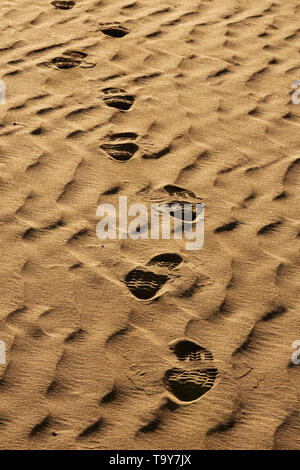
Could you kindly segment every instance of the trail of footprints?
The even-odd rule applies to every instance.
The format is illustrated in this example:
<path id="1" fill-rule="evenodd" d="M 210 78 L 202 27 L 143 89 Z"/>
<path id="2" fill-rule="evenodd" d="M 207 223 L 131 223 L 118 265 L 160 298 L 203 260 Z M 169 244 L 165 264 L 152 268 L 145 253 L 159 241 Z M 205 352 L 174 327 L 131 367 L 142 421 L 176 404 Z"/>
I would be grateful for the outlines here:
<path id="1" fill-rule="evenodd" d="M 182 340 L 172 344 L 170 348 L 176 357 L 178 361 L 186 363 L 190 366 L 190 363 L 195 364 L 195 368 L 190 368 L 175 367 L 166 371 L 163 380 L 166 389 L 178 400 L 186 403 L 194 401 L 200 398 L 214 386 L 218 373 L 218 369 L 213 366 L 213 354 L 202 346 L 190 340 Z M 154 257 L 146 264 L 144 268 L 139 267 L 132 270 L 125 276 L 125 284 L 130 291 L 137 299 L 142 301 L 154 299 L 160 292 L 163 287 L 170 279 L 170 273 L 180 265 L 183 260 L 180 255 L 173 253 L 164 253 Z"/>
<path id="2" fill-rule="evenodd" d="M 164 373 L 163 382 L 168 392 L 180 402 L 187 404 L 198 400 L 215 386 L 219 373 L 214 364 L 214 358 L 212 352 L 191 340 L 181 339 L 174 342 L 170 347 L 176 363 Z M 133 269 L 126 275 L 124 281 L 131 294 L 139 301 L 151 301 L 161 294 L 168 284 L 183 260 L 177 253 L 166 253 L 155 256 L 144 266 Z M 117 162 L 124 163 L 130 160 L 140 148 L 136 142 L 138 135 L 133 132 L 126 133 L 114 134 L 107 137 L 107 142 L 103 143 L 100 147 L 109 157 Z M 124 89 L 113 87 L 101 89 L 102 99 L 106 106 L 117 109 L 122 112 L 129 111 L 134 104 L 135 96 Z M 80 51 L 70 51 L 52 59 L 48 65 L 58 69 L 66 70 L 76 67 L 92 67 L 96 65 L 86 61 L 88 54 Z M 99 24 L 100 30 L 103 34 L 112 38 L 122 38 L 131 32 L 121 23 L 110 23 L 108 24 Z M 195 197 L 193 193 L 173 185 L 167 185 L 163 188 L 169 195 L 173 203 L 183 200 L 188 200 Z M 267 236 L 277 230 L 281 223 L 281 221 L 270 223 L 264 226 L 256 233 L 260 236 Z M 71 10 L 75 5 L 75 1 L 54 1 L 50 3 L 58 10 Z M 86 436 L 101 427 L 103 421 L 99 420 L 80 434 L 79 438 Z M 235 221 L 217 228 L 214 232 L 219 233 L 233 229 L 238 225 Z M 291 173 L 299 169 L 299 159 L 296 159 L 290 169 Z M 41 424 L 45 427 L 52 423 L 50 414 Z M 276 199 L 288 197 L 288 193 L 284 191 L 275 198 Z M 286 181 L 292 189 L 292 179 L 287 177 Z M 144 156 L 144 158 L 158 158 L 158 154 L 154 155 Z M 109 400 L 115 392 L 114 390 L 104 399 Z M 34 427 L 33 434 L 38 431 L 38 427 Z M 32 236 L 32 231 L 25 236 Z M 280 265 L 280 269 L 284 269 L 284 265 Z M 176 213 L 170 214 L 176 218 Z M 39 429 L 44 428 L 39 424 Z"/>
<path id="3" fill-rule="evenodd" d="M 108 142 L 100 145 L 100 148 L 106 152 L 112 159 L 121 163 L 130 160 L 139 148 L 137 144 L 127 140 L 135 139 L 137 136 L 134 132 L 128 138 L 124 137 L 120 134 L 119 141 L 114 143 Z M 71 51 L 69 52 L 64 52 L 61 56 L 55 57 L 49 62 L 45 62 L 39 65 L 52 66 L 57 69 L 69 69 L 77 67 L 86 68 L 93 68 L 97 64 L 88 62 L 85 59 L 89 56 L 85 52 L 79 51 Z M 135 97 L 122 88 L 109 87 L 101 90 L 101 96 L 104 102 L 108 107 L 112 107 L 122 111 L 128 111 L 133 105 Z M 113 23 L 99 23 L 100 31 L 104 34 L 116 38 L 121 38 L 128 34 L 129 30 L 119 22 Z M 50 3 L 57 9 L 68 10 L 75 6 L 75 1 L 54 1 Z M 113 135 L 110 140 L 115 140 Z"/>
<path id="4" fill-rule="evenodd" d="M 187 340 L 177 340 L 169 348 L 175 356 L 177 361 L 189 365 L 187 368 L 174 367 L 166 371 L 163 378 L 163 383 L 171 396 L 183 403 L 189 403 L 199 399 L 214 386 L 219 371 L 213 364 L 213 353 L 193 341 Z M 151 301 L 161 294 L 162 290 L 173 277 L 172 273 L 176 270 L 183 260 L 181 256 L 175 253 L 164 253 L 154 256 L 145 266 L 133 268 L 125 277 L 124 282 L 131 294 L 139 301 Z M 106 152 L 109 157 L 118 162 L 124 163 L 130 160 L 139 149 L 138 145 L 135 141 L 139 136 L 133 132 L 107 135 L 107 142 L 100 145 L 101 149 Z M 124 89 L 110 87 L 101 90 L 101 96 L 104 102 L 108 107 L 112 107 L 124 112 L 129 110 L 134 103 L 135 97 Z M 76 67 L 92 67 L 96 65 L 86 61 L 88 54 L 80 51 L 70 51 L 52 59 L 50 63 L 46 64 L 61 69 L 68 69 Z M 129 30 L 120 23 L 100 24 L 100 30 L 104 34 L 116 38 L 121 38 L 128 34 Z M 180 204 L 180 199 L 196 198 L 194 193 L 174 185 L 166 185 L 164 189 L 170 196 L 177 199 L 171 202 Z M 57 9 L 68 10 L 74 7 L 75 1 L 53 1 L 52 5 Z M 171 216 L 176 217 L 175 211 Z M 194 213 L 191 218 L 194 220 Z"/>

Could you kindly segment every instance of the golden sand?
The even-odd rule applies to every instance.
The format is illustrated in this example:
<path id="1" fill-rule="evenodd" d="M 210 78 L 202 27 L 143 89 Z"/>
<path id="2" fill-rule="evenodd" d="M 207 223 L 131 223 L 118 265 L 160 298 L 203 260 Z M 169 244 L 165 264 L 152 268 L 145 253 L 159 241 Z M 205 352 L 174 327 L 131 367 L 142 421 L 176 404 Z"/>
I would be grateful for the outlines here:
<path id="1" fill-rule="evenodd" d="M 300 0 L 76 0 L 72 2 L 37 0 L 1 0 L 1 78 L 6 84 L 6 104 L 0 104 L 0 213 L 1 235 L 0 340 L 6 343 L 6 364 L 0 365 L 0 449 L 300 449 L 300 367 L 291 362 L 293 341 L 300 340 L 299 294 L 299 261 L 300 105 L 292 104 L 293 81 L 300 78 Z M 130 204 L 174 200 L 174 192 L 205 203 L 205 241 L 202 250 L 187 251 L 182 240 L 99 240 L 96 235 L 96 206 L 106 203 L 117 204 L 119 196 L 127 196 Z"/>

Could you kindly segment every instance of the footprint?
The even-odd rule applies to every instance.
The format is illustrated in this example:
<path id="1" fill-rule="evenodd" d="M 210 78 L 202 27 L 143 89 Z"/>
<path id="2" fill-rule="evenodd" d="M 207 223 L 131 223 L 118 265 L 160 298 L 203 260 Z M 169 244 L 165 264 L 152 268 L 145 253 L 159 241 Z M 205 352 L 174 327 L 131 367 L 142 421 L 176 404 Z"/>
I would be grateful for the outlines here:
<path id="1" fill-rule="evenodd" d="M 132 270 L 126 275 L 125 282 L 128 288 L 135 297 L 141 300 L 148 300 L 153 298 L 159 291 L 167 281 L 171 281 L 175 278 L 180 276 L 170 272 L 174 269 L 183 261 L 182 257 L 176 253 L 163 253 L 153 257 L 145 266 L 145 268 L 139 267 Z M 147 268 L 151 266 L 153 271 Z"/>
<path id="2" fill-rule="evenodd" d="M 167 371 L 166 372 L 163 380 L 168 390 L 179 400 L 185 402 L 190 402 L 200 398 L 214 386 L 218 374 L 218 370 L 215 368 L 211 368 L 202 370 L 198 369 L 192 370 L 187 370 L 176 368 L 174 368 Z"/>
<path id="3" fill-rule="evenodd" d="M 103 94 L 103 99 L 105 103 L 107 106 L 116 108 L 124 111 L 129 110 L 132 106 L 134 102 L 134 95 L 131 95 L 126 92 L 126 90 L 119 88 L 106 88 L 102 90 Z"/>
<path id="4" fill-rule="evenodd" d="M 185 189 L 174 185 L 166 185 L 165 184 L 164 189 L 169 195 L 179 198 L 191 198 L 196 199 L 196 198 L 195 194 L 191 191 Z"/>
<path id="5" fill-rule="evenodd" d="M 56 68 L 61 69 L 66 69 L 73 68 L 79 66 L 83 68 L 90 68 L 95 67 L 96 64 L 87 62 L 83 59 L 87 59 L 88 54 L 85 53 L 80 51 L 68 51 L 62 54 L 62 56 L 56 57 L 52 59 L 52 64 L 56 66 Z M 45 63 L 45 65 L 50 65 L 47 63 Z"/>
<path id="6" fill-rule="evenodd" d="M 196 196 L 193 192 L 180 187 L 175 185 L 165 185 L 163 189 L 170 196 L 176 198 L 167 204 L 171 205 L 176 204 L 180 206 L 182 210 L 174 211 L 170 211 L 170 215 L 173 217 L 183 221 L 184 217 L 183 218 L 183 213 L 185 213 L 185 217 L 188 222 L 195 221 L 199 214 L 196 210 L 196 203 L 201 203 L 202 199 Z M 185 207 L 188 203 L 189 206 Z M 195 209 L 194 211 L 193 206 Z"/>
<path id="7" fill-rule="evenodd" d="M 112 141 L 119 140 L 122 142 L 110 143 L 103 144 L 99 147 L 102 149 L 112 158 L 120 162 L 124 162 L 130 160 L 140 147 L 136 143 L 132 142 L 124 142 L 124 140 L 133 140 L 137 138 L 137 134 L 129 132 L 125 133 L 113 134 L 108 137 Z"/>
<path id="8" fill-rule="evenodd" d="M 167 203 L 168 207 L 167 206 L 163 206 L 159 209 L 159 212 L 167 212 L 169 213 L 171 217 L 175 218 L 183 222 L 186 220 L 187 223 L 190 223 L 191 221 L 195 221 L 199 215 L 196 210 L 193 210 L 193 205 L 195 208 L 195 204 L 190 203 L 186 201 L 173 200 Z"/>
<path id="9" fill-rule="evenodd" d="M 50 3 L 58 9 L 68 10 L 73 8 L 75 4 L 75 2 L 73 1 L 54 1 Z"/>
<path id="10" fill-rule="evenodd" d="M 130 291 L 137 299 L 142 300 L 148 300 L 153 298 L 162 287 L 169 279 L 167 275 L 157 274 L 150 271 L 145 271 L 141 269 L 134 269 L 128 273 L 125 278 L 125 282 L 127 286 Z"/>
<path id="11" fill-rule="evenodd" d="M 125 27 L 123 26 L 119 23 L 115 23 L 101 24 L 100 22 L 100 29 L 103 33 L 112 37 L 120 38 L 123 37 L 129 33 L 129 30 Z"/>
<path id="12" fill-rule="evenodd" d="M 161 207 L 157 207 L 158 212 L 166 212 L 170 214 L 170 216 L 182 222 L 186 221 L 186 223 L 192 225 L 200 215 L 201 209 L 200 203 L 204 201 L 193 193 L 193 192 L 175 185 L 168 184 L 162 188 L 154 191 L 148 195 L 151 202 L 155 202 L 161 205 Z"/>
<path id="13" fill-rule="evenodd" d="M 147 264 L 147 266 L 156 266 L 162 268 L 173 269 L 177 267 L 183 260 L 181 256 L 175 253 L 162 253 L 164 254 L 157 255 L 150 260 Z"/>
<path id="14" fill-rule="evenodd" d="M 52 59 L 52 64 L 56 66 L 56 68 L 61 69 L 67 69 L 79 66 L 82 63 L 80 62 L 82 61 L 71 58 L 65 57 L 56 57 Z"/>
<path id="15" fill-rule="evenodd" d="M 171 351 L 177 356 L 178 360 L 183 361 L 213 361 L 213 354 L 208 350 L 196 343 L 192 341 L 188 340 L 181 340 L 175 343 L 170 346 Z"/>
<path id="16" fill-rule="evenodd" d="M 104 144 L 99 147 L 101 148 L 107 152 L 113 159 L 118 161 L 123 162 L 130 160 L 134 154 L 138 149 L 139 148 L 137 144 L 133 143 L 121 143 L 117 144 Z"/>

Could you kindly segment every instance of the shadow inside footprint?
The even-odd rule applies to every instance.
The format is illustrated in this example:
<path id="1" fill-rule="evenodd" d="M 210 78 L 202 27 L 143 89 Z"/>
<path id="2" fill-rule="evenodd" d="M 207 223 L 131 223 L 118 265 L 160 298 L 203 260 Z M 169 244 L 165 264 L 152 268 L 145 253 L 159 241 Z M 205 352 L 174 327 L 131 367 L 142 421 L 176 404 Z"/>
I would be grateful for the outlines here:
<path id="1" fill-rule="evenodd" d="M 111 144 L 110 143 L 104 144 L 101 145 L 100 148 L 106 151 L 113 159 L 118 161 L 123 162 L 130 160 L 139 148 L 137 144 L 130 142 L 119 143 Z"/>
<path id="2" fill-rule="evenodd" d="M 104 94 L 103 100 L 107 106 L 116 108 L 125 111 L 130 109 L 134 102 L 134 96 L 127 93 L 126 90 L 122 89 L 114 88 L 107 88 L 102 90 Z"/>
<path id="3" fill-rule="evenodd" d="M 68 52 L 64 52 L 62 56 L 56 57 L 52 59 L 52 64 L 54 65 L 59 69 L 68 69 L 80 66 L 83 68 L 91 68 L 95 66 L 97 64 L 86 62 L 85 59 L 89 55 L 85 53 L 80 51 L 70 51 Z"/>
<path id="4" fill-rule="evenodd" d="M 112 37 L 120 38 L 128 34 L 129 32 L 129 30 L 125 27 L 119 24 L 108 24 L 106 25 L 100 25 L 100 30 L 105 34 Z"/>
<path id="5" fill-rule="evenodd" d="M 163 268 L 172 269 L 176 268 L 183 260 L 181 256 L 175 253 L 162 253 L 164 254 L 157 255 L 150 260 L 147 264 L 147 266 L 151 266 L 152 265 Z"/>
<path id="6" fill-rule="evenodd" d="M 59 9 L 68 10 L 74 7 L 75 3 L 74 1 L 55 1 L 51 2 L 52 5 Z"/>
<path id="7" fill-rule="evenodd" d="M 197 369 L 193 370 L 187 370 L 176 368 L 174 368 L 167 371 L 166 372 L 163 380 L 168 390 L 179 400 L 185 402 L 190 402 L 198 399 L 201 397 L 213 387 L 219 371 L 215 368 L 201 370 Z"/>
<path id="8" fill-rule="evenodd" d="M 118 133 L 110 134 L 109 136 L 110 140 L 134 140 L 138 138 L 138 134 L 137 134 L 133 132 L 120 132 L 122 133 Z"/>
<path id="9" fill-rule="evenodd" d="M 150 271 L 144 271 L 140 269 L 134 269 L 127 274 L 125 278 L 125 282 L 128 288 L 135 297 L 141 300 L 148 300 L 154 297 L 161 288 L 169 279 L 167 275 L 162 275 L 156 274 Z"/>
<path id="10" fill-rule="evenodd" d="M 176 201 L 171 201 L 169 204 L 170 208 L 169 212 L 171 216 L 183 222 L 186 221 L 188 222 L 195 221 L 198 215 L 196 210 L 193 210 L 193 206 L 191 203 L 184 201 L 178 201 L 174 200 Z M 180 206 L 180 210 L 172 210 L 172 205 L 176 205 Z"/>
<path id="11" fill-rule="evenodd" d="M 88 54 L 81 51 L 71 51 L 67 52 L 63 52 L 65 53 L 62 55 L 76 59 L 85 59 L 88 55 Z"/>
<path id="12" fill-rule="evenodd" d="M 162 213 L 167 213 L 182 224 L 185 223 L 185 230 L 188 230 L 189 226 L 192 228 L 192 223 L 196 221 L 199 216 L 199 209 L 197 210 L 197 205 L 184 201 L 173 200 L 173 201 L 166 203 L 160 204 L 159 207 L 155 207 L 155 211 Z"/>
<path id="13" fill-rule="evenodd" d="M 164 189 L 169 195 L 174 196 L 180 198 L 196 198 L 195 194 L 191 191 L 185 189 L 174 185 L 166 185 L 165 184 Z"/>
<path id="14" fill-rule="evenodd" d="M 79 66 L 81 64 L 81 60 L 77 60 L 72 58 L 66 57 L 56 57 L 52 59 L 52 64 L 56 66 L 59 69 L 67 69 Z"/>
<path id="15" fill-rule="evenodd" d="M 213 354 L 208 350 L 196 343 L 192 341 L 188 340 L 182 340 L 174 344 L 170 347 L 171 351 L 177 356 L 178 360 L 183 361 L 213 361 Z"/>

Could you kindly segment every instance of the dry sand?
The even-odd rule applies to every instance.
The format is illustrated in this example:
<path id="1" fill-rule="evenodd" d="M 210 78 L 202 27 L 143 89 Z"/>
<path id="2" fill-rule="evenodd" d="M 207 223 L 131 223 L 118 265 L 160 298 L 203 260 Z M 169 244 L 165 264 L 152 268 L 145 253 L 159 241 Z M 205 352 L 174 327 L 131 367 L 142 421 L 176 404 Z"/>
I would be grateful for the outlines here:
<path id="1" fill-rule="evenodd" d="M 300 105 L 292 104 L 292 82 L 300 77 L 300 0 L 79 0 L 69 9 L 60 9 L 45 0 L 1 0 L 1 78 L 7 86 L 6 104 L 0 104 L 0 216 L 1 230 L 0 339 L 7 344 L 7 364 L 0 366 L 0 446 L 4 449 L 300 449 L 300 367 L 291 363 L 293 341 L 300 340 L 299 294 L 299 261 Z M 127 195 L 129 203 L 181 198 L 171 185 L 178 186 L 205 203 L 205 242 L 202 251 L 187 251 L 181 240 L 98 240 L 96 236 L 96 207 L 102 203 L 117 203 L 119 195 Z M 145 301 L 134 287 L 138 275 L 155 290 L 155 297 Z M 168 281 L 155 285 L 157 278 Z"/>

